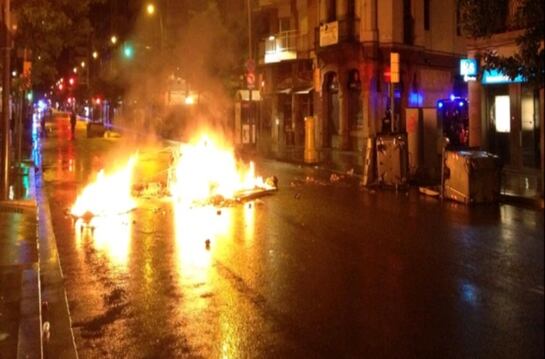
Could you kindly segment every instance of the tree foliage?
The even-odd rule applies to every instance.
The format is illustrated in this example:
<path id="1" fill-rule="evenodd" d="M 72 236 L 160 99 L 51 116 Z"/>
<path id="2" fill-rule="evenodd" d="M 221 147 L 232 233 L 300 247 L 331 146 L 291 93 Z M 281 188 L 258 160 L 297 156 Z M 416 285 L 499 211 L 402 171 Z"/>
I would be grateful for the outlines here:
<path id="1" fill-rule="evenodd" d="M 34 86 L 43 86 L 54 82 L 58 73 L 57 64 L 62 53 L 68 49 L 75 49 L 86 46 L 92 28 L 88 19 L 90 4 L 98 0 L 22 0 L 12 2 L 17 20 L 17 30 L 14 43 L 16 49 L 27 49 L 31 50 L 32 72 L 32 82 Z"/>
<path id="2" fill-rule="evenodd" d="M 486 37 L 508 30 L 507 25 L 514 29 L 521 29 L 522 33 L 516 39 L 518 50 L 513 56 L 501 56 L 493 50 L 489 50 L 481 54 L 485 69 L 499 69 L 513 79 L 518 76 L 524 76 L 532 86 L 542 89 L 545 72 L 544 63 L 545 59 L 543 43 L 545 38 L 544 21 L 544 2 L 540 0 L 521 0 L 512 24 L 506 24 L 508 0 L 458 0 L 462 24 L 465 34 L 473 38 Z"/>

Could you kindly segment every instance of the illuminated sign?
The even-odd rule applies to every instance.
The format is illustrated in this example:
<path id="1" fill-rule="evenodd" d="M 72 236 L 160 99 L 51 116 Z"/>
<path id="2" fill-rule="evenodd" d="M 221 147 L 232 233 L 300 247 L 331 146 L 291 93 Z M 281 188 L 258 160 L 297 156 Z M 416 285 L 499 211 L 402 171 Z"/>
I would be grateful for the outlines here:
<path id="1" fill-rule="evenodd" d="M 478 72 L 477 67 L 477 60 L 472 58 L 467 58 L 463 59 L 460 59 L 460 73 L 463 77 L 465 82 L 471 81 L 475 81 L 477 77 Z"/>
<path id="2" fill-rule="evenodd" d="M 477 74 L 477 60 L 472 58 L 466 58 L 460 60 L 460 75 L 465 76 L 476 76 Z"/>
<path id="3" fill-rule="evenodd" d="M 519 75 L 512 80 L 508 75 L 504 74 L 501 70 L 495 69 L 487 70 L 483 71 L 482 84 L 498 84 L 513 83 L 517 83 L 526 82 L 525 78 L 521 75 Z"/>

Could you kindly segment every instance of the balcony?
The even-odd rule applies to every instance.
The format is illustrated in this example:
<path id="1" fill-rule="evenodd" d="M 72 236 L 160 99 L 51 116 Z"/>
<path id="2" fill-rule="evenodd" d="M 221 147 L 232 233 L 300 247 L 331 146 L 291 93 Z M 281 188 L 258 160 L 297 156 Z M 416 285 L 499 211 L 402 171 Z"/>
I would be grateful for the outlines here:
<path id="1" fill-rule="evenodd" d="M 278 33 L 270 36 L 262 41 L 261 42 L 259 48 L 259 53 L 263 55 L 260 58 L 260 63 L 269 64 L 284 61 L 294 60 L 298 58 L 298 52 L 303 51 L 307 42 L 308 36 L 299 34 L 298 30 L 291 30 Z"/>
<path id="2" fill-rule="evenodd" d="M 360 20 L 357 18 L 351 18 L 327 23 L 315 29 L 315 37 L 316 43 L 315 45 L 317 49 L 339 44 L 339 43 L 350 42 L 355 42 L 359 41 L 359 26 Z"/>

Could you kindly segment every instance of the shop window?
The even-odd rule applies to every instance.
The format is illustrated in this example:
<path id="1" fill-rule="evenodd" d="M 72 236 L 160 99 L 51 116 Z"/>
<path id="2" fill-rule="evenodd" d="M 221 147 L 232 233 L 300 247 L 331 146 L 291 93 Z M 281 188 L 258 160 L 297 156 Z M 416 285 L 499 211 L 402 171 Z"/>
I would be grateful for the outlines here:
<path id="1" fill-rule="evenodd" d="M 500 96 L 495 96 L 495 108 L 494 112 L 495 124 L 496 132 L 503 133 L 509 133 L 511 125 L 510 120 L 510 97 L 507 95 Z"/>
<path id="2" fill-rule="evenodd" d="M 533 94 L 530 94 L 530 96 L 525 96 L 523 95 L 521 100 L 522 122 L 522 131 L 532 131 L 536 128 L 535 123 L 535 116 L 534 101 Z"/>

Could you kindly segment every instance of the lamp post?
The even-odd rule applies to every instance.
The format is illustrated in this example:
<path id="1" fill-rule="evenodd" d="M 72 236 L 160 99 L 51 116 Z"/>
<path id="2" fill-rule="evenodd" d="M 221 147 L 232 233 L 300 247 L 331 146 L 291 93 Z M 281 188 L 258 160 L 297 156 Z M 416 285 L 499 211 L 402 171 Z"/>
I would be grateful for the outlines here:
<path id="1" fill-rule="evenodd" d="M 163 50 L 164 34 L 163 22 L 161 9 L 157 7 L 154 3 L 148 3 L 146 6 L 146 12 L 150 17 L 155 15 L 157 13 L 159 23 L 160 39 L 159 44 L 161 52 Z"/>
<path id="2" fill-rule="evenodd" d="M 1 163 L 0 194 L 2 199 L 8 199 L 9 175 L 9 170 L 10 166 L 9 161 L 9 132 L 10 126 L 9 122 L 10 116 L 9 96 L 10 92 L 10 12 L 10 0 L 3 0 L 2 5 L 2 33 L 3 37 L 0 41 L 2 42 L 3 67 L 2 86 L 2 136 Z"/>

